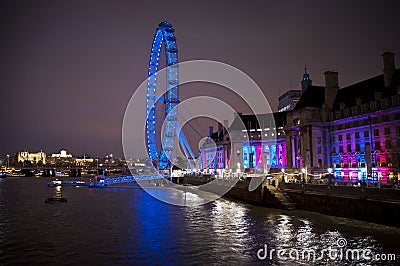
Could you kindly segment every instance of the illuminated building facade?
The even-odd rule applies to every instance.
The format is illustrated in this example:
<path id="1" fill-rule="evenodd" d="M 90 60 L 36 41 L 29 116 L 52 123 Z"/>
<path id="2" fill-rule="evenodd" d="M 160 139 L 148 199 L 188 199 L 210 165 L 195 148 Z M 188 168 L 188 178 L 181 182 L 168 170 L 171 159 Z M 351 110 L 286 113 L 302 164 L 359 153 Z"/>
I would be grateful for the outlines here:
<path id="1" fill-rule="evenodd" d="M 75 165 L 78 166 L 89 166 L 93 164 L 94 163 L 94 159 L 91 157 L 85 154 L 83 156 L 75 158 Z"/>
<path id="2" fill-rule="evenodd" d="M 48 163 L 53 164 L 51 165 L 59 164 L 70 163 L 73 161 L 73 157 L 72 154 L 68 154 L 66 150 L 62 149 L 59 153 L 53 153 L 48 159 Z"/>
<path id="3" fill-rule="evenodd" d="M 66 150 L 60 150 L 60 152 L 59 153 L 55 153 L 50 156 L 53 158 L 72 158 L 72 154 L 68 154 Z"/>
<path id="4" fill-rule="evenodd" d="M 399 173 L 400 133 L 400 70 L 395 69 L 394 54 L 389 52 L 383 53 L 384 69 L 383 74 L 365 80 L 343 88 L 339 87 L 338 72 L 325 71 L 325 86 L 315 86 L 308 84 L 295 108 L 288 113 L 286 127 L 288 168 L 296 169 L 304 168 L 309 172 L 326 172 L 330 167 L 337 178 L 343 181 L 357 181 L 369 179 L 385 183 L 398 177 Z"/>
<path id="5" fill-rule="evenodd" d="M 284 128 L 286 121 L 286 112 L 279 112 L 277 113 L 260 115 L 257 120 L 256 116 L 250 115 L 236 114 L 235 118 L 229 129 L 229 134 L 225 129 L 227 125 L 223 127 L 220 123 L 217 132 L 212 133 L 212 128 L 209 129 L 209 140 L 202 144 L 200 151 L 200 169 L 213 169 L 219 173 L 223 169 L 231 169 L 242 172 L 268 172 L 268 165 L 272 168 L 279 168 L 286 167 L 286 144 Z M 242 121 L 246 129 L 241 129 Z M 275 123 L 272 122 L 271 115 L 273 116 Z M 234 139 L 240 141 L 231 141 L 230 138 Z"/>
<path id="6" fill-rule="evenodd" d="M 208 138 L 202 144 L 200 149 L 199 158 L 199 169 L 213 169 L 221 174 L 222 169 L 228 169 L 230 164 L 230 139 L 226 129 L 228 126 L 226 120 L 223 127 L 221 123 L 218 123 L 218 130 L 215 132 L 213 132 L 213 128 L 214 127 L 210 126 L 208 132 Z"/>
<path id="7" fill-rule="evenodd" d="M 18 152 L 17 159 L 18 162 L 23 163 L 30 162 L 28 163 L 37 164 L 39 163 L 46 164 L 46 154 L 42 151 L 35 153 L 31 153 L 27 151 L 22 151 L 24 152 Z"/>
<path id="8" fill-rule="evenodd" d="M 329 163 L 338 178 L 351 181 L 365 179 L 368 175 L 368 179 L 377 180 L 385 183 L 399 178 L 400 140 L 400 70 L 395 68 L 394 53 L 386 52 L 382 54 L 384 61 L 384 69 L 382 74 L 338 90 L 329 117 L 328 144 L 330 150 Z"/>
<path id="9" fill-rule="evenodd" d="M 382 74 L 343 88 L 339 87 L 338 73 L 333 71 L 325 71 L 325 86 L 313 86 L 307 71 L 303 76 L 301 97 L 292 111 L 273 113 L 276 125 L 259 126 L 254 115 L 237 115 L 229 130 L 231 134 L 245 134 L 235 131 L 236 120 L 241 118 L 246 128 L 249 140 L 243 139 L 242 143 L 231 143 L 226 133 L 221 134 L 213 133 L 208 135 L 215 141 L 214 148 L 204 145 L 201 149 L 200 168 L 219 169 L 224 168 L 260 171 L 268 164 L 273 168 L 284 168 L 288 171 L 299 172 L 302 168 L 307 173 L 326 173 L 331 169 L 337 178 L 343 181 L 356 181 L 365 180 L 380 181 L 384 183 L 400 179 L 400 69 L 395 69 L 394 53 L 383 52 L 384 69 Z M 276 130 L 276 143 L 268 143 L 260 139 L 261 134 L 272 134 L 272 130 Z"/>
<path id="10" fill-rule="evenodd" d="M 321 109 L 324 102 L 324 94 L 325 88 L 321 86 L 317 86 L 309 85 L 302 95 L 298 103 L 294 109 L 287 113 L 287 122 L 285 127 L 287 154 L 287 168 L 298 169 L 307 167 L 308 169 L 315 168 L 320 168 L 327 165 L 327 161 L 326 156 L 324 157 L 326 150 L 324 146 L 324 130 L 323 119 Z"/>

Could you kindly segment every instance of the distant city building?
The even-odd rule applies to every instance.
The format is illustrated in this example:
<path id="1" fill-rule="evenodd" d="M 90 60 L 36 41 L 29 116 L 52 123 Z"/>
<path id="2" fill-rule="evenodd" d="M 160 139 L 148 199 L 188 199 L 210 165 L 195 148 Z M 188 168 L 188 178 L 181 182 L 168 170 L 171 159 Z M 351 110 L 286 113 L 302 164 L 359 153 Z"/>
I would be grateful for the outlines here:
<path id="1" fill-rule="evenodd" d="M 39 152 L 35 153 L 31 153 L 27 151 L 19 152 L 17 156 L 17 161 L 21 163 L 25 163 L 28 162 L 34 164 L 40 163 L 45 164 L 46 164 L 46 155 L 42 150 Z"/>
<path id="2" fill-rule="evenodd" d="M 302 92 L 299 90 L 290 90 L 286 92 L 279 97 L 278 110 L 278 112 L 290 111 L 290 110 L 294 109 L 294 108 L 301 97 Z"/>
<path id="3" fill-rule="evenodd" d="M 55 165 L 57 164 L 61 164 L 70 163 L 73 161 L 73 157 L 72 154 L 68 154 L 66 150 L 62 149 L 59 153 L 53 153 L 48 159 L 48 163 Z"/>
<path id="4" fill-rule="evenodd" d="M 53 153 L 51 156 L 51 157 L 56 158 L 72 158 L 72 154 L 68 154 L 66 150 L 63 149 L 62 151 L 61 149 L 59 153 Z"/>
<path id="5" fill-rule="evenodd" d="M 282 94 L 279 98 L 278 108 L 278 112 L 289 111 L 293 110 L 300 99 L 303 93 L 307 90 L 308 86 L 312 86 L 312 80 L 311 80 L 309 75 L 307 72 L 307 68 L 305 68 L 305 72 L 302 79 L 301 84 L 301 90 L 290 90 Z"/>
<path id="6" fill-rule="evenodd" d="M 76 166 L 88 166 L 92 164 L 93 164 L 94 160 L 93 158 L 88 155 L 84 154 L 83 156 L 79 157 L 76 158 L 75 161 Z"/>
<path id="7" fill-rule="evenodd" d="M 210 138 L 214 140 L 215 149 L 205 143 L 200 150 L 200 164 L 201 168 L 215 169 L 228 168 L 240 170 L 246 169 L 261 170 L 267 163 L 273 168 L 297 169 L 297 173 L 301 168 L 309 173 L 325 173 L 329 169 L 338 177 L 344 180 L 363 179 L 369 178 L 385 182 L 400 179 L 400 69 L 395 69 L 394 53 L 383 52 L 384 69 L 382 74 L 343 88 L 339 87 L 338 72 L 325 71 L 325 86 L 313 86 L 307 72 L 303 75 L 302 86 L 303 91 L 300 100 L 291 111 L 273 114 L 276 125 L 259 126 L 254 115 L 237 115 L 236 119 L 242 119 L 251 140 L 240 143 L 232 143 L 226 133 L 209 133 Z M 261 133 L 268 135 L 268 127 L 271 131 L 273 126 L 276 131 L 276 143 L 268 143 L 260 140 Z M 229 129 L 232 134 L 243 134 L 245 132 L 235 132 L 235 120 Z M 217 151 L 217 156 L 212 160 L 213 149 Z"/>

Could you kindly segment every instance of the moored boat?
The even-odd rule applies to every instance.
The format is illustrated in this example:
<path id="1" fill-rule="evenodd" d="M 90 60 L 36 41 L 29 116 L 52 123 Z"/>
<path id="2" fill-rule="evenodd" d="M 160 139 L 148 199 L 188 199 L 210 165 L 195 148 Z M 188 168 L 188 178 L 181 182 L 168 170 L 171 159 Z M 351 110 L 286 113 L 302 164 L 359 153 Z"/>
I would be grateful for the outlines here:
<path id="1" fill-rule="evenodd" d="M 45 201 L 43 202 L 46 203 L 62 202 L 67 202 L 67 199 L 63 197 L 46 197 Z"/>
<path id="2" fill-rule="evenodd" d="M 69 181 L 61 180 L 56 179 L 48 183 L 49 188 L 50 187 L 63 186 L 88 186 L 88 183 L 84 181 L 80 180 L 73 180 Z"/>

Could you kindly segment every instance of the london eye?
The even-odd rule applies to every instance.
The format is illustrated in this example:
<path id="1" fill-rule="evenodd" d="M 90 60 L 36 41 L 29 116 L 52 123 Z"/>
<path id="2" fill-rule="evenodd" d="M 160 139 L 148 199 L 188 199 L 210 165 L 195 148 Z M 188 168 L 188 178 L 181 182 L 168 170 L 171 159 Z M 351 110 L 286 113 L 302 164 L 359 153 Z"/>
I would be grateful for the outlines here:
<path id="1" fill-rule="evenodd" d="M 178 111 L 176 107 L 179 103 L 179 88 L 178 84 L 179 80 L 178 59 L 178 51 L 176 43 L 176 38 L 171 24 L 167 22 L 161 22 L 154 36 L 150 57 L 148 70 L 147 91 L 146 124 L 146 138 L 147 150 L 150 160 L 161 169 L 166 169 L 170 165 L 176 137 L 178 133 L 179 141 L 187 157 L 188 153 L 193 154 L 191 151 L 186 139 L 183 134 L 179 134 L 180 127 L 177 122 Z M 161 150 L 158 152 L 157 143 L 157 131 L 156 102 L 160 100 L 156 97 L 157 77 L 157 72 L 159 68 L 160 54 L 163 44 L 165 48 L 167 81 L 167 87 L 164 97 L 161 97 L 165 104 L 165 118 Z"/>

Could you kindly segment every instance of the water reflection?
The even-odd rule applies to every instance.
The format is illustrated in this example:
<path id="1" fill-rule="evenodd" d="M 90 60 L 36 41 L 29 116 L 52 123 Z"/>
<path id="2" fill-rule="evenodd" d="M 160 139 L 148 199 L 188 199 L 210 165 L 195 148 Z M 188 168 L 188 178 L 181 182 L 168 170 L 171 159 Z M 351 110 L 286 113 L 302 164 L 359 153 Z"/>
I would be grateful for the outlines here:
<path id="1" fill-rule="evenodd" d="M 312 248 L 317 252 L 336 244 L 339 238 L 346 238 L 348 247 L 357 248 L 369 248 L 374 252 L 399 252 L 397 244 L 392 241 L 400 238 L 400 233 L 398 229 L 386 227 L 299 211 L 284 211 L 265 208 L 222 199 L 204 205 L 193 207 L 182 207 L 166 204 L 155 199 L 141 189 L 95 189 L 62 187 L 48 188 L 46 179 L 21 178 L 0 183 L 0 261 L 2 265 L 23 263 L 56 265 L 69 264 L 87 264 L 106 265 L 125 264 L 129 265 L 160 264 L 189 265 L 247 265 L 251 264 L 270 265 L 352 265 L 351 262 L 335 262 L 326 260 L 317 262 L 293 261 L 280 261 L 274 256 L 272 260 L 258 260 L 257 251 L 266 244 L 270 248 L 301 249 Z M 43 205 L 43 196 L 50 194 L 68 194 L 68 204 Z M 167 190 L 156 190 L 165 197 L 181 197 L 185 195 L 180 192 Z M 374 265 L 379 264 L 374 262 L 365 265 Z"/>
<path id="2" fill-rule="evenodd" d="M 56 186 L 54 187 L 55 197 L 61 198 L 62 196 L 62 186 Z"/>
<path id="3" fill-rule="evenodd" d="M 1 183 L 5 180 L 0 178 L 0 260 L 1 262 L 1 258 L 5 256 L 6 255 L 6 251 L 2 248 L 1 247 L 5 245 L 6 244 L 9 233 L 8 222 L 7 208 L 3 193 L 4 188 L 3 188 Z"/>
<path id="4" fill-rule="evenodd" d="M 214 203 L 210 215 L 212 226 L 211 230 L 212 230 L 217 238 L 222 240 L 226 246 L 230 249 L 235 252 L 242 252 L 245 248 L 249 246 L 250 242 L 249 233 L 249 228 L 250 224 L 247 215 L 247 210 L 242 206 L 234 202 L 230 202 L 225 200 L 219 200 Z"/>
<path id="5" fill-rule="evenodd" d="M 378 254 L 384 251 L 377 241 L 371 235 L 361 236 L 354 236 L 344 235 L 337 230 L 326 230 L 318 234 L 315 227 L 309 219 L 299 219 L 298 217 L 280 214 L 273 219 L 268 219 L 268 231 L 264 234 L 274 236 L 270 240 L 265 243 L 271 249 L 286 251 L 282 257 L 288 260 L 278 259 L 275 252 L 272 260 L 279 265 L 336 265 L 340 262 L 340 265 L 375 265 L 395 265 L 394 262 L 381 262 L 372 260 L 368 260 L 360 256 L 358 261 L 350 259 L 346 261 L 346 252 L 348 249 L 357 250 L 361 253 L 368 249 L 371 254 Z M 309 258 L 308 252 L 312 252 Z M 332 228 L 336 227 L 333 224 Z M 291 257 L 292 255 L 296 260 Z"/>

